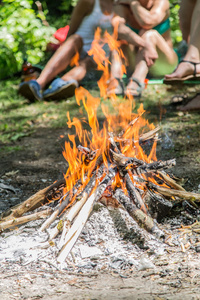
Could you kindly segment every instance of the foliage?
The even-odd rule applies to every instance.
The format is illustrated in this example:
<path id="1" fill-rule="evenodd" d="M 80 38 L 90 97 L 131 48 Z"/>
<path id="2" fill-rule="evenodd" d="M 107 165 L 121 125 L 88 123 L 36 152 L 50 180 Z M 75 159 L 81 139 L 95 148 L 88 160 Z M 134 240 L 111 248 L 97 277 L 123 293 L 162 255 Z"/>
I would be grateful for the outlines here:
<path id="1" fill-rule="evenodd" d="M 46 48 L 47 43 L 51 40 L 52 35 L 55 31 L 54 27 L 50 27 L 44 26 L 38 16 L 32 8 L 33 0 L 3 0 L 0 6 L 0 79 L 4 78 L 12 74 L 18 70 L 20 70 L 25 55 L 31 63 L 35 64 L 39 62 L 44 56 L 44 52 Z"/>
<path id="2" fill-rule="evenodd" d="M 171 31 L 171 35 L 173 42 L 174 46 L 182 40 L 182 35 L 179 24 L 179 12 L 180 6 L 179 2 L 181 1 L 170 0 L 170 15 Z"/>
<path id="3" fill-rule="evenodd" d="M 67 0 L 69 1 L 63 0 L 61 2 L 61 6 L 60 4 L 59 9 L 63 11 L 64 9 L 64 11 L 68 11 L 72 5 L 72 7 L 76 6 L 76 5 L 78 1 L 79 0 L 73 0 L 71 1 Z"/>

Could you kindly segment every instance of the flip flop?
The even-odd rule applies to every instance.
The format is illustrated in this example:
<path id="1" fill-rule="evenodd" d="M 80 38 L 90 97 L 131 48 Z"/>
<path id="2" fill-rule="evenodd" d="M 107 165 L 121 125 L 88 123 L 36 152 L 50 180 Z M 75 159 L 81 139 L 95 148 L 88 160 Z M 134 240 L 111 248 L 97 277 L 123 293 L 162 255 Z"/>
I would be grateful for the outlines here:
<path id="1" fill-rule="evenodd" d="M 43 92 L 43 96 L 45 100 L 58 100 L 65 99 L 71 97 L 75 94 L 75 90 L 78 86 L 78 82 L 77 81 L 73 79 L 68 81 L 65 81 L 60 78 L 58 78 L 54 80 L 47 89 Z"/>
<path id="2" fill-rule="evenodd" d="M 194 71 L 192 75 L 188 75 L 181 78 L 176 77 L 170 78 L 169 79 L 165 78 L 163 81 L 164 84 L 173 84 L 182 83 L 187 80 L 197 80 L 199 79 L 200 81 L 200 74 L 197 74 L 196 66 L 199 64 L 200 64 L 200 62 L 198 63 L 186 60 L 181 60 L 178 65 L 180 65 L 182 63 L 189 63 L 193 65 L 194 67 Z M 177 65 L 177 68 L 175 70 L 179 67 Z"/>
<path id="3" fill-rule="evenodd" d="M 132 77 L 130 78 L 129 79 L 129 84 L 131 81 L 136 83 L 139 86 L 136 88 L 127 88 L 126 86 L 126 89 L 124 93 L 127 98 L 130 95 L 134 97 L 135 98 L 140 98 L 145 87 L 145 84 L 140 82 L 137 78 L 133 77 Z"/>

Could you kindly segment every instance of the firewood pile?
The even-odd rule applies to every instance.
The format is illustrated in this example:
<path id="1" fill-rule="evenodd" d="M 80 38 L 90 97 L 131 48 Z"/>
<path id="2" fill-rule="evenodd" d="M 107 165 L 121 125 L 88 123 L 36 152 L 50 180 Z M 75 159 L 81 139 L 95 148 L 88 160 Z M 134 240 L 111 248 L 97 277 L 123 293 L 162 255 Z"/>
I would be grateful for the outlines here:
<path id="1" fill-rule="evenodd" d="M 60 250 L 57 258 L 59 263 L 65 261 L 82 231 L 92 211 L 95 202 L 99 201 L 106 205 L 111 205 L 125 209 L 132 218 L 143 228 L 160 239 L 164 239 L 165 235 L 159 228 L 157 221 L 168 215 L 173 208 L 173 204 L 185 200 L 197 208 L 200 201 L 200 194 L 188 192 L 181 186 L 166 171 L 176 164 L 175 159 L 164 161 L 156 160 L 156 149 L 159 127 L 154 127 L 143 118 L 144 111 L 142 105 L 136 113 L 132 113 L 132 102 L 123 103 L 123 107 L 118 106 L 118 111 L 117 115 L 108 114 L 104 107 L 106 120 L 101 131 L 95 113 L 100 100 L 91 96 L 85 89 L 80 88 L 75 92 L 78 104 L 82 100 L 88 114 L 90 130 L 86 131 L 81 126 L 80 120 L 75 118 L 71 121 L 69 115 L 68 126 L 74 125 L 76 129 L 76 135 L 69 135 L 69 140 L 65 145 L 65 150 L 63 154 L 68 163 L 68 169 L 64 178 L 41 190 L 19 205 L 2 214 L 0 222 L 0 231 L 16 228 L 20 225 L 30 221 L 42 218 L 46 219 L 42 225 L 39 231 L 47 231 L 49 235 L 48 246 L 54 245 L 54 240 L 60 233 L 61 237 L 58 246 Z M 151 145 L 148 156 L 144 151 L 145 145 Z"/>
<path id="2" fill-rule="evenodd" d="M 97 111 L 100 105 L 100 99 L 94 97 L 84 88 L 80 87 L 76 91 L 76 100 L 78 105 L 82 102 L 87 113 L 89 130 L 84 129 L 82 124 L 86 123 L 85 119 L 81 120 L 76 118 L 71 119 L 68 112 L 68 128 L 75 127 L 75 134 L 68 135 L 63 154 L 68 164 L 68 168 L 64 178 L 41 190 L 25 201 L 3 213 L 0 220 L 0 232 L 10 229 L 14 229 L 23 224 L 38 219 L 45 219 L 39 231 L 46 231 L 49 235 L 47 246 L 55 245 L 54 239 L 60 234 L 60 240 L 57 246 L 59 250 L 57 261 L 63 262 L 71 251 L 82 231 L 93 209 L 94 203 L 99 201 L 104 204 L 125 209 L 132 218 L 143 228 L 160 239 L 164 239 L 165 235 L 159 227 L 157 221 L 168 215 L 173 208 L 174 203 L 186 200 L 194 207 L 198 207 L 200 200 L 200 194 L 188 192 L 174 180 L 173 176 L 168 174 L 167 170 L 176 164 L 175 159 L 164 161 L 156 160 L 156 147 L 158 139 L 158 132 L 160 128 L 148 123 L 143 116 L 145 112 L 142 105 L 134 114 L 134 102 L 132 98 L 118 102 L 115 94 L 109 101 L 109 106 L 102 102 L 101 107 L 105 117 L 105 121 L 101 129 L 97 119 Z M 99 43 L 99 31 L 97 31 L 97 40 L 94 47 L 90 52 L 98 66 L 98 70 L 103 71 L 103 75 L 98 84 L 100 88 L 101 97 L 105 97 L 106 83 L 109 77 L 109 62 L 102 50 L 103 42 Z M 107 35 L 105 37 L 112 50 L 117 39 Z"/>

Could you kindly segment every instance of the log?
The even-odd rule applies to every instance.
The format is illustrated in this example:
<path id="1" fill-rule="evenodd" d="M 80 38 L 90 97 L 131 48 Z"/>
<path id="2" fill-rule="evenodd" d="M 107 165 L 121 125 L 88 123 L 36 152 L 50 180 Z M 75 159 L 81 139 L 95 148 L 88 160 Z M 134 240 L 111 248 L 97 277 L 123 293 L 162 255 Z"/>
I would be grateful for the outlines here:
<path id="1" fill-rule="evenodd" d="M 176 183 L 176 181 L 175 181 L 170 177 L 166 174 L 161 171 L 157 170 L 157 172 L 156 173 L 160 175 L 165 182 L 169 184 L 169 185 L 175 189 L 185 191 L 185 189 L 183 187 Z"/>
<path id="2" fill-rule="evenodd" d="M 94 202 L 99 200 L 107 186 L 115 175 L 117 171 L 116 168 L 113 168 L 108 171 L 108 173 L 104 178 L 99 185 L 92 194 L 87 200 L 86 202 L 79 213 L 76 219 L 66 236 L 64 244 L 59 254 L 57 259 L 59 263 L 60 263 L 64 262 L 73 247 L 77 240 L 92 210 Z"/>
<path id="3" fill-rule="evenodd" d="M 117 153 L 111 150 L 111 154 L 112 152 L 114 162 L 119 166 L 125 168 L 129 165 L 133 165 L 132 164 L 137 168 L 141 170 L 146 172 L 151 171 L 156 171 L 156 170 L 169 168 L 176 165 L 176 161 L 175 159 L 171 159 L 166 161 L 156 161 L 152 163 L 147 163 L 134 157 L 125 157 L 123 154 Z"/>
<path id="4" fill-rule="evenodd" d="M 53 187 L 54 187 L 54 184 L 51 185 L 39 191 L 26 200 L 20 204 L 10 209 L 9 210 L 8 212 L 4 213 L 3 214 L 2 220 L 11 220 L 20 217 L 24 214 L 28 212 L 33 210 L 38 207 L 44 202 L 46 195 L 47 192 Z"/>
<path id="5" fill-rule="evenodd" d="M 147 204 L 150 215 L 154 218 L 159 222 L 166 216 L 169 214 L 173 206 L 172 202 L 166 199 L 161 195 L 157 193 L 147 190 L 145 195 L 143 199 L 146 204 Z"/>
<path id="6" fill-rule="evenodd" d="M 179 199 L 186 200 L 190 201 L 192 203 L 196 202 L 200 202 L 200 194 L 196 193 L 179 190 L 171 189 L 158 186 L 150 182 L 149 181 L 148 186 L 151 190 L 152 189 L 165 196 L 172 197 L 178 197 Z"/>
<path id="7" fill-rule="evenodd" d="M 56 219 L 63 211 L 67 206 L 74 195 L 77 191 L 77 187 L 79 184 L 79 180 L 72 189 L 72 190 L 67 192 L 67 196 L 65 200 L 61 202 L 52 214 L 42 225 L 40 229 L 40 231 L 43 231 L 47 229 Z"/>
<path id="8" fill-rule="evenodd" d="M 140 143 L 144 142 L 150 139 L 154 138 L 154 137 L 160 129 L 160 126 L 157 126 L 157 127 L 152 130 L 151 130 L 148 132 L 141 135 L 140 134 L 139 141 Z"/>
<path id="9" fill-rule="evenodd" d="M 71 228 L 68 232 L 65 238 L 64 244 L 57 258 L 57 261 L 60 263 L 64 262 L 68 255 L 72 249 L 78 238 L 81 233 L 82 230 L 86 223 L 93 208 L 93 205 L 95 201 L 96 195 L 94 192 L 89 198 L 80 211 L 78 216 L 73 224 Z"/>
<path id="10" fill-rule="evenodd" d="M 71 226 L 71 224 L 74 219 L 78 214 L 81 209 L 87 200 L 89 196 L 89 195 L 94 187 L 99 173 L 101 174 L 102 170 L 104 166 L 102 164 L 99 170 L 95 172 L 83 191 L 81 200 L 75 203 L 71 208 L 67 214 L 65 215 L 64 220 L 62 235 L 59 243 L 58 246 L 59 249 L 63 246 L 65 237 L 67 233 Z"/>
<path id="11" fill-rule="evenodd" d="M 156 171 L 160 169 L 165 169 L 170 168 L 176 165 L 176 160 L 174 159 L 169 159 L 171 160 L 163 161 L 156 161 L 152 163 L 147 164 L 147 163 L 142 165 L 138 167 L 140 170 L 144 170 L 146 172 L 152 171 Z"/>
<path id="12" fill-rule="evenodd" d="M 130 164 L 133 164 L 137 166 L 141 166 L 145 164 L 145 162 L 134 157 L 126 157 L 122 154 L 114 152 L 115 151 L 110 150 L 113 156 L 113 160 L 116 165 L 120 167 L 124 167 L 124 168 Z"/>
<path id="13" fill-rule="evenodd" d="M 76 194 L 78 185 L 80 184 L 80 180 L 79 180 L 72 189 L 73 190 L 69 191 L 67 196 L 65 200 L 57 207 L 52 215 L 49 219 L 47 219 L 41 227 L 40 230 L 43 231 L 49 227 L 56 219 L 58 216 L 62 214 L 62 213 L 66 208 L 73 196 Z M 85 189 L 88 193 L 90 189 L 90 192 L 96 179 L 96 175 L 102 172 L 103 166 L 101 169 L 101 166 L 97 172 L 99 173 L 97 173 L 95 172 L 90 180 L 86 186 L 84 190 L 85 192 Z M 96 161 L 95 166 L 93 171 L 96 171 L 97 167 L 102 163 L 102 156 L 99 156 Z"/>
<path id="14" fill-rule="evenodd" d="M 37 220 L 43 218 L 45 218 L 52 213 L 52 210 L 50 209 L 48 209 L 43 211 L 37 212 L 32 214 L 17 218 L 13 218 L 13 219 L 1 222 L 0 223 L 0 232 L 4 231 L 4 230 L 9 228 L 10 229 L 19 225 L 24 224 L 31 221 Z"/>
<path id="15" fill-rule="evenodd" d="M 120 204 L 124 206 L 125 209 L 134 220 L 138 223 L 140 227 L 144 228 L 149 232 L 156 235 L 159 238 L 164 238 L 164 234 L 158 227 L 154 221 L 151 217 L 146 215 L 142 210 L 138 209 L 134 203 L 133 204 L 129 197 L 125 195 L 122 189 L 118 189 L 115 191 L 114 198 L 116 198 L 119 202 Z"/>

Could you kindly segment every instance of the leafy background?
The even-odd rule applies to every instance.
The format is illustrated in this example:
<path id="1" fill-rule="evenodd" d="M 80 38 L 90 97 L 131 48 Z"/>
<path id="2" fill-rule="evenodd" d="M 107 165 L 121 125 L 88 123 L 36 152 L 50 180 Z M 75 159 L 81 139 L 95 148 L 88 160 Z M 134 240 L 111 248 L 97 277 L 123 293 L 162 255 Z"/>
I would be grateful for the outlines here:
<path id="1" fill-rule="evenodd" d="M 29 0 L 2 0 L 0 3 L 0 79 L 4 79 L 21 70 L 23 59 L 26 58 L 33 64 L 44 63 L 48 56 L 46 49 L 47 44 L 52 41 L 54 32 L 59 28 L 68 24 L 70 19 L 71 13 L 78 0 L 69 1 L 69 0 L 56 0 L 41 1 L 43 9 L 43 15 L 39 12 L 35 1 Z M 171 18 L 170 18 L 172 29 L 172 36 L 174 44 L 177 44 L 182 39 L 179 27 L 179 20 L 178 16 L 179 6 L 179 2 L 172 0 L 170 0 L 171 8 Z M 49 24 L 49 26 L 43 25 L 45 19 Z"/>

